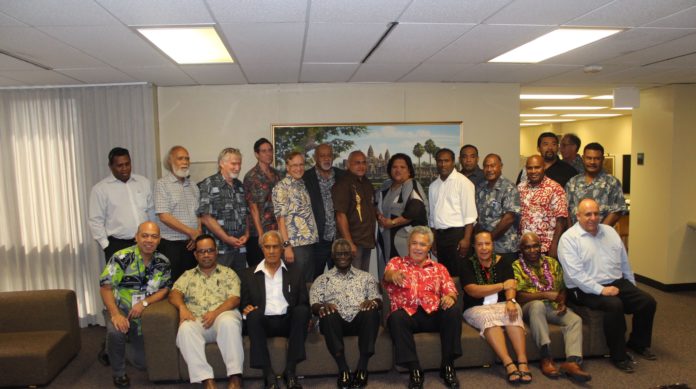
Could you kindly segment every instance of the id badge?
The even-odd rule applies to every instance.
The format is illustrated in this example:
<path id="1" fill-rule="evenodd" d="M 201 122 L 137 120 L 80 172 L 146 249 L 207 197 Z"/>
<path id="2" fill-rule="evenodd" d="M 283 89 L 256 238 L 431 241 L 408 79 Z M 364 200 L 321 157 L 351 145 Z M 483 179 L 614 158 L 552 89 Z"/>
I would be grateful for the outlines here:
<path id="1" fill-rule="evenodd" d="M 489 305 L 494 304 L 498 302 L 498 293 L 495 293 L 484 297 L 483 305 Z"/>
<path id="2" fill-rule="evenodd" d="M 135 293 L 137 294 L 133 294 L 131 298 L 131 306 L 134 306 L 146 298 L 146 294 L 144 293 Z"/>

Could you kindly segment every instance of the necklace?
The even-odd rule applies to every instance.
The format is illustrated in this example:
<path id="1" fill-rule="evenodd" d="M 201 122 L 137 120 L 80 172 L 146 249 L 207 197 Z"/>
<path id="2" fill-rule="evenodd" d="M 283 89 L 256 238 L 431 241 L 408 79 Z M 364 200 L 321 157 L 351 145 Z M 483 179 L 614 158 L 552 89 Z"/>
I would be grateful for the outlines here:
<path id="1" fill-rule="evenodd" d="M 486 270 L 475 255 L 471 256 L 470 259 L 474 267 L 477 284 L 480 285 L 493 284 L 497 282 L 497 276 L 496 272 L 495 261 L 496 256 L 493 252 L 493 259 L 490 266 L 486 272 Z"/>
<path id="2" fill-rule="evenodd" d="M 542 271 L 547 285 L 543 285 L 539 279 L 536 275 L 527 265 L 522 256 L 520 256 L 519 261 L 525 273 L 530 279 L 532 283 L 538 291 L 549 291 L 553 290 L 553 277 L 550 271 L 549 266 L 549 262 L 547 258 L 542 255 L 540 260 L 542 264 Z"/>

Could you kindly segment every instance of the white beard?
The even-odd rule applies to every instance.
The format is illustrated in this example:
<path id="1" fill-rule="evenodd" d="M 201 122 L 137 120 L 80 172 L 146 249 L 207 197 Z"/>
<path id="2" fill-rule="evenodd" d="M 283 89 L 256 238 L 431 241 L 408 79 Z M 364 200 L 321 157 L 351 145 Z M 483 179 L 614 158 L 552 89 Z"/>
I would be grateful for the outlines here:
<path id="1" fill-rule="evenodd" d="M 190 174 L 190 169 L 186 168 L 187 169 L 173 169 L 172 173 L 177 177 L 180 178 L 185 178 L 189 176 Z"/>

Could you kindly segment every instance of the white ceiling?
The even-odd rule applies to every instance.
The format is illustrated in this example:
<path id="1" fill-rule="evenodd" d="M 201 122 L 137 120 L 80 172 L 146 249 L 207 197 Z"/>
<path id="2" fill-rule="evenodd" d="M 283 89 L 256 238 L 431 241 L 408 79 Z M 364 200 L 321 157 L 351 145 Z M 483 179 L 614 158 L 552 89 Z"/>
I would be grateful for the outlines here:
<path id="1" fill-rule="evenodd" d="M 518 83 L 526 87 L 598 87 L 635 86 L 639 88 L 674 83 L 696 83 L 696 0 L 0 0 L 0 50 L 43 66 L 44 68 L 0 54 L 0 86 L 14 86 L 111 83 L 144 81 L 163 86 L 186 85 L 320 82 L 501 82 Z M 177 65 L 138 35 L 132 26 L 216 24 L 236 62 L 230 65 Z M 621 33 L 538 64 L 491 64 L 487 60 L 560 26 L 608 26 L 625 28 Z M 361 62 L 393 22 L 399 22 L 365 63 Z M 584 65 L 603 65 L 600 73 L 588 74 L 583 72 Z"/>

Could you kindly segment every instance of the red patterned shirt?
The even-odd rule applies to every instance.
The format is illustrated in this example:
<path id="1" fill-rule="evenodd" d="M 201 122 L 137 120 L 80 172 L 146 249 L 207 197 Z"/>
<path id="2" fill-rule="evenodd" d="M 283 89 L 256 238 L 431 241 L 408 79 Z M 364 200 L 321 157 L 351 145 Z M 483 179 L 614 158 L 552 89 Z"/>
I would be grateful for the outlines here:
<path id="1" fill-rule="evenodd" d="M 414 315 L 420 305 L 427 314 L 439 309 L 440 300 L 443 295 L 457 295 L 457 290 L 446 267 L 429 259 L 420 267 L 411 257 L 393 257 L 386 266 L 385 272 L 396 270 L 403 272 L 405 276 L 405 287 L 401 287 L 393 283 L 384 281 L 383 284 L 389 296 L 391 303 L 390 313 L 402 308 L 410 315 Z"/>
<path id="2" fill-rule="evenodd" d="M 556 182 L 545 176 L 537 186 L 530 185 L 529 181 L 522 182 L 518 186 L 518 190 L 520 197 L 521 212 L 519 229 L 521 234 L 532 231 L 538 235 L 542 244 L 541 251 L 547 253 L 553 240 L 554 230 L 556 226 L 556 218 L 561 217 L 568 217 L 567 202 L 564 189 Z"/>

